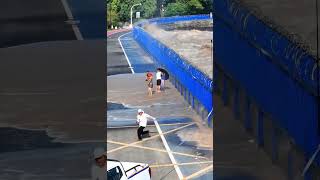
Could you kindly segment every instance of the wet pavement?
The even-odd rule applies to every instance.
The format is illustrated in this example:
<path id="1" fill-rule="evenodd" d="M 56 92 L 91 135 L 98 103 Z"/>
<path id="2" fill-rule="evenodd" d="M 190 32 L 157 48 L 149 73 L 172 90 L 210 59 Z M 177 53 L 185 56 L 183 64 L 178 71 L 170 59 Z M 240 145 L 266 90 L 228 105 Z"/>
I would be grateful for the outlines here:
<path id="1" fill-rule="evenodd" d="M 2 0 L 0 8 L 0 22 L 1 26 L 0 31 L 0 48 L 40 42 L 68 40 L 77 40 L 76 36 L 71 24 L 67 22 L 68 18 L 65 8 L 63 5 L 62 0 L 52 0 L 48 1 L 36 0 L 30 0 L 26 1 L 22 0 Z M 66 0 L 74 19 L 79 27 L 81 33 L 84 39 L 105 39 L 105 31 L 106 27 L 105 14 L 105 5 L 103 0 L 91 0 L 90 2 L 86 0 Z"/>
<path id="2" fill-rule="evenodd" d="M 31 0 L 27 1 L 21 0 L 5 0 L 1 1 L 0 12 L 1 12 L 0 21 L 1 26 L 0 31 L 0 47 L 7 47 L 31 43 L 47 41 L 60 40 L 75 40 L 76 38 L 72 29 L 71 25 L 66 24 L 65 21 L 68 19 L 63 6 L 60 0 L 40 1 L 42 0 Z"/>
<path id="3" fill-rule="evenodd" d="M 102 143 L 79 143 L 65 144 L 65 143 L 59 147 L 52 148 L 46 147 L 20 151 L 16 152 L 12 152 L 0 153 L 0 180 L 15 180 L 19 179 L 30 180 L 44 180 L 42 179 L 51 180 L 89 180 L 91 176 L 90 174 L 91 166 L 93 161 L 93 157 L 92 153 L 94 148 L 98 146 L 102 146 Z"/>
<path id="4" fill-rule="evenodd" d="M 138 43 L 134 40 L 132 32 L 128 32 L 119 37 L 119 39 L 121 42 L 123 48 L 126 53 L 133 70 L 134 73 L 144 73 L 147 71 L 153 72 L 156 71 L 156 67 L 152 58 L 147 52 L 143 51 Z"/>
<path id="5" fill-rule="evenodd" d="M 156 69 L 152 59 L 138 44 L 132 37 L 132 33 L 125 32 L 111 35 L 108 39 L 108 58 L 107 67 L 108 71 L 107 82 L 107 102 L 108 106 L 107 115 L 107 158 L 116 159 L 121 161 L 145 163 L 149 164 L 152 170 L 152 179 L 175 180 L 179 179 L 177 172 L 173 165 L 166 148 L 159 134 L 159 129 L 161 130 L 166 141 L 180 170 L 184 177 L 192 176 L 194 179 L 205 180 L 211 180 L 213 176 L 211 167 L 213 159 L 212 154 L 213 147 L 212 142 L 213 138 L 212 129 L 203 125 L 199 117 L 170 82 L 166 82 L 166 88 L 164 92 L 156 93 L 151 97 L 147 96 L 145 77 L 144 73 L 148 70 L 154 73 Z M 146 129 L 150 131 L 151 137 L 138 142 L 137 134 L 136 115 L 139 108 L 143 109 L 147 113 L 157 118 L 158 126 L 152 121 L 149 121 Z M 123 55 L 118 39 L 118 37 L 120 41 L 128 59 Z M 132 72 L 129 67 L 128 60 L 132 68 Z"/>
<path id="6" fill-rule="evenodd" d="M 137 129 L 135 122 L 137 109 L 141 108 L 147 113 L 157 118 L 161 131 L 165 134 L 164 136 L 184 177 L 196 174 L 197 179 L 212 179 L 212 168 L 204 172 L 198 172 L 212 165 L 213 160 L 212 153 L 212 129 L 203 126 L 200 119 L 171 83 L 167 82 L 167 88 L 165 92 L 155 94 L 149 98 L 145 88 L 144 73 L 137 73 L 133 74 L 125 74 L 108 76 L 107 85 L 108 89 L 108 93 L 107 101 L 120 109 L 113 108 L 107 112 L 107 124 L 108 130 L 107 135 L 108 158 L 115 159 L 122 161 L 148 163 L 152 169 L 153 179 L 165 179 L 172 180 L 179 179 L 161 139 L 158 131 L 153 121 L 150 121 L 147 128 L 152 136 L 139 143 L 136 133 Z M 132 143 L 137 146 L 131 146 L 117 150 L 121 145 L 125 146 Z M 196 134 L 196 132 L 203 132 L 199 134 Z M 118 105 L 121 104 L 126 108 Z"/>
<path id="7" fill-rule="evenodd" d="M 105 42 L 100 40 L 85 41 L 58 41 L 32 44 L 0 49 L 1 64 L 0 69 L 0 79 L 1 83 L 0 94 L 0 145 L 1 149 L 0 158 L 0 179 L 28 179 L 37 180 L 48 179 L 57 180 L 90 179 L 90 173 L 93 149 L 97 146 L 105 146 L 106 128 L 104 117 L 105 107 L 103 83 L 105 70 L 104 66 L 106 57 L 105 48 Z"/>
<path id="8" fill-rule="evenodd" d="M 131 73 L 131 71 L 127 62 L 126 58 L 118 41 L 119 36 L 126 33 L 127 32 L 123 32 L 119 33 L 108 36 L 107 41 L 107 73 L 108 77 L 110 75 L 127 73 Z"/>

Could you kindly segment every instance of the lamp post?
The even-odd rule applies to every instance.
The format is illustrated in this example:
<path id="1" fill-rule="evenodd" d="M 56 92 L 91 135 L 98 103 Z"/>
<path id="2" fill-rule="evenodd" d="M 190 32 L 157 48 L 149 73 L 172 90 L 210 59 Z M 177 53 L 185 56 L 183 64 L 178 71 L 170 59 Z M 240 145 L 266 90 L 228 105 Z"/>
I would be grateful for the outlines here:
<path id="1" fill-rule="evenodd" d="M 143 4 L 139 3 L 138 4 L 134 4 L 131 8 L 130 12 L 131 18 L 130 28 L 134 27 L 133 26 L 132 20 L 133 12 L 133 7 L 138 6 Z"/>

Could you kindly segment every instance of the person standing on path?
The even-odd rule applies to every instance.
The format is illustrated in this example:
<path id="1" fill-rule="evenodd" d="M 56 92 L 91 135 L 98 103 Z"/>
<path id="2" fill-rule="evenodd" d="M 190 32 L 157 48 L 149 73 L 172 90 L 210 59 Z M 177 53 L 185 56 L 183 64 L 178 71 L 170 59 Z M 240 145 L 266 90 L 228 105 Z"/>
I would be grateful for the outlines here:
<path id="1" fill-rule="evenodd" d="M 161 81 L 162 71 L 161 73 L 160 69 L 157 69 L 156 75 L 157 87 L 157 92 L 161 92 Z"/>
<path id="2" fill-rule="evenodd" d="M 160 85 L 163 92 L 165 89 L 165 73 L 162 72 L 161 75 L 161 85 Z"/>
<path id="3" fill-rule="evenodd" d="M 146 80 L 147 81 L 148 93 L 149 96 L 152 96 L 153 92 L 153 74 L 151 72 L 147 71 Z"/>
<path id="4" fill-rule="evenodd" d="M 142 140 L 143 136 L 147 135 L 147 136 L 151 137 L 149 135 L 149 131 L 144 131 L 144 127 L 145 129 L 147 125 L 148 118 L 150 118 L 154 120 L 155 120 L 157 119 L 153 117 L 144 112 L 143 110 L 139 109 L 138 111 L 137 120 L 137 124 L 139 124 L 139 127 L 137 131 L 138 139 L 141 140 Z"/>

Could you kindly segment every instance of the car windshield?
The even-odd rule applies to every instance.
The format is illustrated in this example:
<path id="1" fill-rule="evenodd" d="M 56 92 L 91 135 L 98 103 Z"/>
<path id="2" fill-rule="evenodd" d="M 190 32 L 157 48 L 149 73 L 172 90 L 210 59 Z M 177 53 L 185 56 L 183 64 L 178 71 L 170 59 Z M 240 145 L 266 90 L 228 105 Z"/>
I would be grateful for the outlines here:
<path id="1" fill-rule="evenodd" d="M 107 179 L 110 180 L 120 180 L 122 178 L 123 174 L 119 166 L 118 166 L 116 167 L 115 167 L 107 171 Z"/>

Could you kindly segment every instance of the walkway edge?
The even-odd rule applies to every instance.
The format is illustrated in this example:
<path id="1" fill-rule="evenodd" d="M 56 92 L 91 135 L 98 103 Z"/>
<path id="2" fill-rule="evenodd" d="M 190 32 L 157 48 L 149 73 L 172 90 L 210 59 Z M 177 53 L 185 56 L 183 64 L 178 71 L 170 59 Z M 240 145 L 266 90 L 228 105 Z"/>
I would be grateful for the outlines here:
<path id="1" fill-rule="evenodd" d="M 126 33 L 118 37 L 118 40 L 123 52 L 124 52 L 124 54 L 129 65 L 129 67 L 131 70 L 132 74 L 136 74 L 135 73 L 131 64 L 125 50 L 124 50 L 123 46 L 121 42 L 121 37 L 123 37 L 123 36 L 128 34 L 132 32 L 127 32 L 129 33 Z"/>

